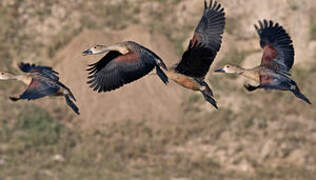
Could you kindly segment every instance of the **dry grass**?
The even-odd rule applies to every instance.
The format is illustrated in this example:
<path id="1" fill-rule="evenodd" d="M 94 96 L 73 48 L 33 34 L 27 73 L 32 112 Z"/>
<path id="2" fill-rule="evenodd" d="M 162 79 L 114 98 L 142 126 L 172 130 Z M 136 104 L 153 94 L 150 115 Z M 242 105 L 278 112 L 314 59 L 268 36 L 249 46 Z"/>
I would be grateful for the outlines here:
<path id="1" fill-rule="evenodd" d="M 310 18 L 309 33 L 310 33 L 309 35 L 311 40 L 316 40 L 316 17 L 315 10 L 316 8 L 311 8 L 309 15 L 310 13 Z"/>
<path id="2" fill-rule="evenodd" d="M 150 119 L 136 121 L 126 120 L 104 124 L 96 129 L 82 130 L 77 123 L 71 120 L 72 116 L 56 104 L 48 110 L 32 103 L 8 103 L 7 94 L 18 94 L 22 88 L 15 82 L 0 82 L 1 95 L 0 100 L 0 179 L 101 179 L 105 177 L 109 179 L 169 179 L 173 178 L 206 179 L 314 179 L 316 171 L 308 167 L 316 164 L 311 160 L 316 159 L 314 131 L 316 111 L 312 106 L 307 106 L 288 92 L 267 91 L 259 90 L 253 93 L 246 92 L 241 85 L 234 83 L 237 77 L 230 78 L 219 75 L 213 75 L 209 78 L 216 97 L 220 103 L 226 98 L 233 98 L 241 110 L 237 111 L 231 106 L 222 106 L 217 111 L 210 105 L 206 103 L 200 93 L 193 93 L 183 98 L 181 118 L 157 125 Z M 16 29 L 22 26 L 18 21 L 12 21 L 16 9 L 0 7 L 0 40 L 5 43 L 0 43 L 0 54 L 5 60 L 0 62 L 1 71 L 16 71 L 12 66 L 12 61 L 19 61 L 26 57 L 38 57 L 33 61 L 47 62 L 39 60 L 48 57 L 54 59 L 56 52 L 63 48 L 84 28 L 94 29 L 107 28 L 111 30 L 121 29 L 133 24 L 141 23 L 137 18 L 141 10 L 138 6 L 129 2 L 108 5 L 102 1 L 96 1 L 90 6 L 86 0 L 77 6 L 72 8 L 74 12 L 81 11 L 78 21 L 80 26 L 66 26 L 49 38 L 48 44 L 38 44 L 33 38 L 33 34 L 16 33 Z M 177 54 L 181 55 L 183 51 L 183 44 L 194 27 L 195 23 L 181 27 L 167 19 L 179 2 L 178 0 L 171 1 L 159 0 L 164 10 L 152 13 L 148 26 L 154 31 L 166 35 L 175 46 Z M 315 81 L 316 63 L 308 67 L 293 67 L 293 77 L 304 92 L 315 105 Z M 220 61 L 222 65 L 233 61 L 239 65 L 252 51 L 241 51 L 233 48 Z M 271 149 L 269 156 L 263 160 L 256 150 L 263 146 L 267 140 L 273 140 L 277 145 L 275 149 Z M 308 154 L 309 160 L 304 164 L 294 163 L 288 160 L 296 149 Z M 228 19 L 227 32 L 233 35 L 237 33 L 235 19 Z M 228 166 L 240 167 L 245 160 L 254 171 L 230 170 Z M 33 17 L 49 18 L 45 9 L 37 9 Z M 233 159 L 233 163 L 224 161 L 220 158 Z M 311 38 L 315 36 L 311 24 Z M 227 154 L 215 154 L 222 151 Z M 290 7 L 296 11 L 296 6 Z"/>

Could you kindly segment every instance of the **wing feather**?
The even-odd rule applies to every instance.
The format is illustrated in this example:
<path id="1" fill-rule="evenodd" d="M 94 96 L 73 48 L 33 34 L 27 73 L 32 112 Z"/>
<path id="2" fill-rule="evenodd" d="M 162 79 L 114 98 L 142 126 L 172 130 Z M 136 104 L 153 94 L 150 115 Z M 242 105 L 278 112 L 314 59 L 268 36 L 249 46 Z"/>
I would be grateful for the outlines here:
<path id="1" fill-rule="evenodd" d="M 22 71 L 26 73 L 40 73 L 41 75 L 54 80 L 59 80 L 58 74 L 59 74 L 58 72 L 54 71 L 51 67 L 45 66 L 41 66 L 33 64 L 25 63 L 21 62 L 18 66 L 20 69 Z"/>
<path id="2" fill-rule="evenodd" d="M 125 84 L 129 83 L 138 79 L 139 79 L 149 73 L 155 66 L 155 62 L 153 58 L 144 57 L 141 55 L 137 54 L 137 52 L 132 51 L 124 55 L 119 55 L 112 59 L 107 59 L 106 63 L 102 59 L 95 64 L 91 66 L 90 71 L 89 81 L 87 82 L 94 91 L 100 92 L 104 92 L 113 90 L 119 88 Z M 113 57 L 115 56 L 110 56 Z"/>
<path id="3" fill-rule="evenodd" d="M 294 49 L 291 38 L 285 30 L 279 24 L 272 21 L 262 20 L 264 21 L 259 21 L 259 28 L 256 24 L 255 27 L 260 38 L 260 45 L 264 50 L 262 58 L 261 65 L 265 66 L 278 72 L 285 74 L 290 75 L 289 71 L 293 65 L 294 61 Z"/>
<path id="4" fill-rule="evenodd" d="M 57 93 L 60 87 L 54 82 L 46 78 L 33 78 L 30 84 L 26 90 L 22 93 L 19 98 L 22 99 L 32 100 L 40 98 L 47 96 L 53 95 Z"/>
<path id="5" fill-rule="evenodd" d="M 204 78 L 208 71 L 210 66 L 214 60 L 221 46 L 222 40 L 222 35 L 224 31 L 225 21 L 225 17 L 224 8 L 222 8 L 220 3 L 214 2 L 211 0 L 209 6 L 208 6 L 206 1 L 204 2 L 205 6 L 204 12 L 202 17 L 198 25 L 195 30 L 194 36 L 191 40 L 187 49 L 184 53 L 181 60 L 175 69 L 179 73 L 189 76 L 199 78 Z"/>

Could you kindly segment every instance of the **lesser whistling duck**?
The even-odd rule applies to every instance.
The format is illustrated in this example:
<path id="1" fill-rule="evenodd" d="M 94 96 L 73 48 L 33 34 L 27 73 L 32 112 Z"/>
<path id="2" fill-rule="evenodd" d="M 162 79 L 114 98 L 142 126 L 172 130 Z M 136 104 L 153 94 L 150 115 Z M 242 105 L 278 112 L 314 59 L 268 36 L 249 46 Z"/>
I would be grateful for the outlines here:
<path id="1" fill-rule="evenodd" d="M 24 75 L 15 75 L 8 73 L 0 72 L 0 80 L 17 80 L 21 81 L 28 86 L 26 90 L 18 97 L 10 97 L 11 101 L 16 101 L 24 99 L 29 100 L 33 100 L 41 98 L 47 96 L 64 96 L 67 104 L 72 108 L 75 113 L 79 115 L 79 109 L 72 100 L 77 101 L 68 87 L 67 87 L 59 81 L 58 73 L 51 68 L 52 67 L 33 65 L 35 64 L 23 63 L 23 62 L 18 65 L 19 69 L 28 74 Z"/>
<path id="2" fill-rule="evenodd" d="M 186 51 L 183 53 L 182 58 L 179 63 L 172 66 L 166 73 L 168 77 L 180 85 L 188 89 L 195 91 L 199 91 L 203 94 L 204 98 L 216 108 L 218 108 L 211 89 L 205 81 L 205 77 L 221 46 L 222 40 L 222 35 L 224 31 L 225 23 L 225 17 L 224 8 L 222 8 L 220 3 L 214 2 L 211 0 L 209 6 L 205 0 L 204 3 L 204 11 L 202 16 L 195 30 L 193 37 L 190 41 L 189 45 Z"/>
<path id="3" fill-rule="evenodd" d="M 262 20 L 264 21 L 259 21 L 259 27 L 255 24 L 255 28 L 260 38 L 260 45 L 263 50 L 263 54 L 260 65 L 256 67 L 249 69 L 242 68 L 237 66 L 230 65 L 226 65 L 222 68 L 215 70 L 215 72 L 219 72 L 230 73 L 238 74 L 247 78 L 255 81 L 259 83 L 259 85 L 255 86 L 248 84 L 243 86 L 249 91 L 253 91 L 259 88 L 269 89 L 286 90 L 291 91 L 297 97 L 310 104 L 311 104 L 310 100 L 302 94 L 295 81 L 289 78 L 291 75 L 289 71 L 294 63 L 294 50 L 291 38 L 285 30 L 279 24 L 272 21 Z"/>
<path id="4" fill-rule="evenodd" d="M 84 51 L 82 55 L 93 55 L 107 53 L 104 57 L 94 64 L 88 65 L 91 66 L 87 69 L 90 75 L 88 83 L 94 91 L 103 92 L 110 91 L 119 88 L 125 84 L 132 82 L 146 75 L 156 67 L 157 74 L 164 83 L 167 84 L 168 78 L 165 74 L 160 67 L 167 69 L 167 68 L 162 59 L 150 50 L 135 42 L 131 41 L 125 41 L 109 46 L 101 45 L 97 45 L 90 48 Z"/>

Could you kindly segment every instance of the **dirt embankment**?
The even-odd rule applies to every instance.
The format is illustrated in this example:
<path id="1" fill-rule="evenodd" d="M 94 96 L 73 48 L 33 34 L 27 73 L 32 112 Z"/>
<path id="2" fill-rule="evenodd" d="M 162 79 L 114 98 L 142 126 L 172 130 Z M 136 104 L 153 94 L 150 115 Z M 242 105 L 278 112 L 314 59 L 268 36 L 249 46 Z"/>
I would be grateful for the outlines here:
<path id="1" fill-rule="evenodd" d="M 98 61 L 103 56 L 81 56 L 82 51 L 96 44 L 104 44 L 109 45 L 119 41 L 130 40 L 138 42 L 151 49 L 162 57 L 169 66 L 178 60 L 174 53 L 172 44 L 162 35 L 152 35 L 148 30 L 143 27 L 137 26 L 133 26 L 121 31 L 113 32 L 105 32 L 89 30 L 84 31 L 78 36 L 66 47 L 57 54 L 56 59 L 57 61 L 56 70 L 60 72 L 61 80 L 71 88 L 78 100 L 77 104 L 80 107 L 81 115 L 75 118 L 75 121 L 80 121 L 83 127 L 98 127 L 104 123 L 128 119 L 133 120 L 149 120 L 156 123 L 166 123 L 178 118 L 183 95 L 183 89 L 172 83 L 166 87 L 157 76 L 149 75 L 133 83 L 125 85 L 123 88 L 110 92 L 97 94 L 86 83 L 88 75 L 86 69 L 88 64 Z"/>

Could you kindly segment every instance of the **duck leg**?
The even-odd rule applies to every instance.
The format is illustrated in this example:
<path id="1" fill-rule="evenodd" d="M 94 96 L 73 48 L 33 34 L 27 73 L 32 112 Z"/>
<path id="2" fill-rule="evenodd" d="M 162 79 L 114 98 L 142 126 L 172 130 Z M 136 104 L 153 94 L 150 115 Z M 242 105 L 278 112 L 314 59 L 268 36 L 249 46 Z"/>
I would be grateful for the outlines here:
<path id="1" fill-rule="evenodd" d="M 168 76 L 163 72 L 161 68 L 157 65 L 156 68 L 156 72 L 157 74 L 164 83 L 167 84 L 168 82 Z"/>
<path id="2" fill-rule="evenodd" d="M 70 89 L 66 86 L 60 82 L 58 82 L 58 85 L 62 88 L 60 92 L 61 92 L 61 93 L 64 97 L 67 104 L 77 115 L 80 115 L 79 110 L 79 109 L 73 101 L 76 101 L 76 99 Z"/>
<path id="3" fill-rule="evenodd" d="M 217 109 L 218 109 L 217 103 L 215 99 L 213 97 L 213 93 L 211 89 L 208 85 L 204 80 L 202 81 L 195 79 L 201 86 L 200 91 L 205 99 L 207 101 L 211 104 Z"/>
<path id="4" fill-rule="evenodd" d="M 309 104 L 311 104 L 310 100 L 303 94 L 302 94 L 300 90 L 294 81 L 292 82 L 294 82 L 293 85 L 294 86 L 291 86 L 289 90 L 298 98 L 304 101 Z"/>
<path id="5" fill-rule="evenodd" d="M 66 102 L 69 107 L 71 107 L 74 112 L 78 115 L 80 115 L 79 110 L 79 109 L 76 105 L 71 99 L 71 96 L 69 94 L 65 94 L 67 95 L 64 95 L 65 99 Z"/>

